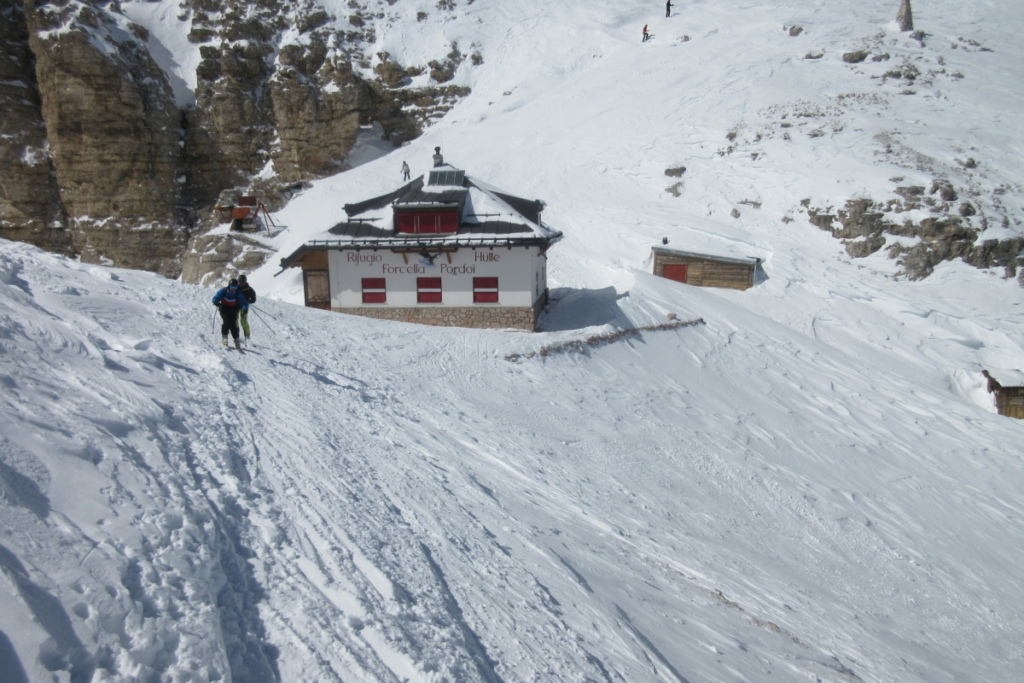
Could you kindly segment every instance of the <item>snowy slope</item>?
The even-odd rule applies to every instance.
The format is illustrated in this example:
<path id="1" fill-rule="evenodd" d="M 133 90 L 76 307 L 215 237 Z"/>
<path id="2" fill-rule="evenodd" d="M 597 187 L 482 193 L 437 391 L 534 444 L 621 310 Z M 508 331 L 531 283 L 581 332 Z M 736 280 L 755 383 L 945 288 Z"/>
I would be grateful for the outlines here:
<path id="1" fill-rule="evenodd" d="M 668 309 L 685 319 L 705 313 L 707 324 L 653 332 L 579 352 L 505 360 L 581 336 L 576 330 L 538 334 L 417 328 L 333 315 L 268 300 L 255 320 L 258 345 L 243 354 L 214 347 L 209 292 L 141 274 L 81 266 L 8 243 L 3 251 L 3 564 L 6 583 L 2 628 L 30 681 L 48 669 L 129 681 L 161 674 L 193 680 L 373 680 L 764 680 L 770 673 L 785 680 L 1008 680 L 1021 664 L 1020 426 L 952 390 L 947 376 L 927 366 L 925 350 L 962 342 L 927 338 L 928 320 L 890 340 L 895 353 L 853 336 L 821 340 L 779 325 L 709 292 L 686 290 L 639 273 L 630 295 L 574 291 L 547 319 L 558 328 L 584 310 L 624 327 L 655 324 Z"/>
<path id="2" fill-rule="evenodd" d="M 140 273 L 79 264 L 12 243 L 0 243 L 0 652 L 5 680 L 468 681 L 1010 681 L 1024 668 L 1022 423 L 995 415 L 979 370 L 1021 380 L 1022 290 L 1012 278 L 947 262 L 925 281 L 907 282 L 881 254 L 852 261 L 831 236 L 807 224 L 799 201 L 839 204 L 852 196 L 883 197 L 897 175 L 924 186 L 939 173 L 973 183 L 985 213 L 1020 207 L 1021 8 L 939 1 L 915 8 L 926 46 L 894 31 L 895 2 L 869 2 L 850 10 L 823 2 L 679 2 L 668 20 L 660 3 L 476 1 L 448 14 L 403 0 L 381 5 L 380 47 L 410 63 L 446 41 L 479 48 L 485 63 L 458 74 L 475 92 L 415 144 L 315 185 L 274 218 L 290 227 L 270 243 L 285 254 L 340 218 L 341 207 L 397 185 L 402 158 L 421 174 L 438 144 L 449 162 L 511 193 L 547 200 L 546 221 L 567 235 L 549 254 L 553 302 L 538 334 L 418 327 L 303 309 L 298 274 L 270 263 L 249 277 L 260 293 L 252 347 L 244 354 L 216 348 L 211 292 Z M 645 259 L 663 236 L 677 248 L 763 258 L 765 279 L 747 293 L 697 289 L 654 278 Z M 871 77 L 892 63 L 843 64 L 842 52 L 879 45 L 897 59 L 962 73 L 907 87 Z M 665 323 L 668 314 L 705 323 L 640 333 L 573 351 L 572 341 Z M 678 198 L 664 169 L 686 165 Z M 173 25 L 152 32 L 173 45 Z M 971 171 L 956 162 L 966 155 L 981 162 Z M 640 44 L 644 22 L 655 38 Z"/>

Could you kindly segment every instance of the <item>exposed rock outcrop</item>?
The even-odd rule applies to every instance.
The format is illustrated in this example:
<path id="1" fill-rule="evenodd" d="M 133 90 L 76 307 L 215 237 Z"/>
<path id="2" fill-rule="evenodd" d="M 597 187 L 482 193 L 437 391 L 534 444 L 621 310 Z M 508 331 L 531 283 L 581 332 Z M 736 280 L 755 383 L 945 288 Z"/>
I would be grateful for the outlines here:
<path id="1" fill-rule="evenodd" d="M 29 0 L 25 7 L 29 44 L 33 54 L 47 139 L 73 251 L 86 261 L 108 263 L 175 275 L 188 234 L 182 178 L 183 168 L 180 117 L 165 76 L 138 41 L 146 36 L 141 29 L 110 15 L 104 9 L 70 3 L 37 4 Z"/>
<path id="2" fill-rule="evenodd" d="M 281 181 L 286 183 L 337 172 L 343 169 L 344 159 L 356 142 L 361 118 L 366 115 L 369 99 L 367 86 L 354 75 L 350 61 L 337 57 L 329 58 L 322 37 L 317 37 L 307 46 L 291 45 L 281 51 L 279 58 L 280 65 L 270 82 L 271 95 L 280 143 L 274 155 L 274 166 Z"/>
<path id="3" fill-rule="evenodd" d="M 209 286 L 222 285 L 230 278 L 241 272 L 249 272 L 259 266 L 273 253 L 257 240 L 247 236 L 231 234 L 232 235 L 198 235 L 192 242 L 189 254 L 184 261 L 182 281 Z"/>
<path id="4" fill-rule="evenodd" d="M 0 237 L 23 240 L 88 261 L 149 270 L 176 277 L 183 272 L 182 255 L 208 252 L 187 242 L 214 224 L 216 198 L 223 189 L 251 186 L 255 178 L 278 189 L 341 171 L 363 125 L 376 122 L 395 146 L 416 137 L 469 89 L 449 83 L 463 58 L 456 45 L 430 65 L 404 67 L 393 61 L 382 69 L 371 69 L 375 22 L 383 18 L 349 3 L 354 14 L 335 18 L 314 0 L 186 0 L 177 9 L 198 52 L 193 103 L 176 101 L 168 76 L 148 53 L 152 42 L 145 29 L 129 21 L 118 4 L 103 0 L 0 0 L 0 37 L 8 57 L 0 66 Z M 187 276 L 191 282 L 203 279 L 190 264 Z M 435 85 L 421 82 L 434 73 Z"/>
<path id="5" fill-rule="evenodd" d="M 978 240 L 981 230 L 965 223 L 974 210 L 965 211 L 964 204 L 954 206 L 959 194 L 948 180 L 939 180 L 932 183 L 930 192 L 919 186 L 896 187 L 895 194 L 900 198 L 881 203 L 865 198 L 848 201 L 843 208 L 837 210 L 817 209 L 808 207 L 808 218 L 811 223 L 840 239 L 851 257 L 862 258 L 880 250 L 887 245 L 887 237 L 917 238 L 917 242 L 895 241 L 887 248 L 887 254 L 898 262 L 904 275 L 914 280 L 928 277 L 941 262 L 958 259 L 978 268 L 1003 268 L 1006 278 L 1015 277 L 1024 260 L 1024 238 Z M 935 215 L 915 220 L 896 221 L 896 215 L 923 209 L 931 210 Z"/>
<path id="6" fill-rule="evenodd" d="M 67 230 L 42 114 L 42 107 L 35 75 L 35 61 L 28 44 L 28 30 L 20 0 L 0 0 L 0 45 L 6 58 L 0 61 L 0 133 L 0 196 L 0 238 L 28 242 L 47 250 L 65 254 L 72 253 L 70 234 Z"/>

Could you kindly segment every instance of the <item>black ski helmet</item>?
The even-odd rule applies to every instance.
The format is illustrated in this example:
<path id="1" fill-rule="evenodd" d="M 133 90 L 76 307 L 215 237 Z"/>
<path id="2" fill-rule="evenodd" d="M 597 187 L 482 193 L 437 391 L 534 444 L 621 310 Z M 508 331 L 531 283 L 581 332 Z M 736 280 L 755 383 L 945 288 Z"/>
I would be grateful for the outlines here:
<path id="1" fill-rule="evenodd" d="M 229 282 L 229 287 L 237 287 L 239 283 L 237 279 L 232 278 Z"/>
<path id="2" fill-rule="evenodd" d="M 238 276 L 238 283 L 241 284 L 246 284 L 247 282 L 247 276 L 243 274 Z"/>

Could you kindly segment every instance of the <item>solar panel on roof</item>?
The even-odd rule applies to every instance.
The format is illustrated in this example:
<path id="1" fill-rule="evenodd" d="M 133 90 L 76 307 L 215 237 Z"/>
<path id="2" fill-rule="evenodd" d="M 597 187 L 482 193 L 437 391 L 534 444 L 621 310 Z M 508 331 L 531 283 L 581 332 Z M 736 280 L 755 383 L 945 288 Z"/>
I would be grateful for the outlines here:
<path id="1" fill-rule="evenodd" d="M 431 171 L 429 174 L 428 184 L 438 186 L 462 186 L 464 183 L 464 171 L 460 170 L 444 170 L 442 171 Z"/>

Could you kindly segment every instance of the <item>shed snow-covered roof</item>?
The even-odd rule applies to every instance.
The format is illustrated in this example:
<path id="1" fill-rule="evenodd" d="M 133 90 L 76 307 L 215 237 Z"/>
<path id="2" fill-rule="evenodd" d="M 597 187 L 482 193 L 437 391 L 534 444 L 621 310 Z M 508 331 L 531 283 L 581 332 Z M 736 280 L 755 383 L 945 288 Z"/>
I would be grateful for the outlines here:
<path id="1" fill-rule="evenodd" d="M 1005 387 L 1020 387 L 1024 386 L 1024 372 L 1016 369 L 1009 369 L 997 367 L 987 367 L 992 377 L 993 377 Z"/>
<path id="2" fill-rule="evenodd" d="M 672 249 L 660 246 L 656 246 L 651 249 L 656 253 L 659 253 L 682 257 L 706 260 L 755 266 L 762 260 L 756 257 L 744 257 L 715 255 Z"/>

